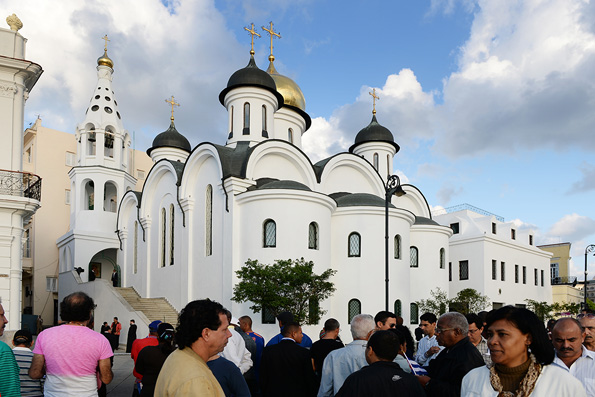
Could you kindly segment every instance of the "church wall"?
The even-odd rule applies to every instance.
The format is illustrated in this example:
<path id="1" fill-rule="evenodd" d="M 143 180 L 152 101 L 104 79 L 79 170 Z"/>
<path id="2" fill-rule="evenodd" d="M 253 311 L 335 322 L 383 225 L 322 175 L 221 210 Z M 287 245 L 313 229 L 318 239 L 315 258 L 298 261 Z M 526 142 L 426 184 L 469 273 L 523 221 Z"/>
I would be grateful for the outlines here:
<path id="1" fill-rule="evenodd" d="M 292 133 L 293 139 L 291 143 L 300 148 L 302 147 L 302 136 L 304 129 L 305 131 L 306 124 L 302 117 L 296 112 L 285 107 L 282 107 L 274 114 L 275 124 L 274 136 L 269 136 L 282 140 L 289 141 L 289 135 L 288 130 L 292 128 L 293 134 Z"/>
<path id="2" fill-rule="evenodd" d="M 326 194 L 330 194 L 338 192 L 365 193 L 375 194 L 382 198 L 385 195 L 382 180 L 369 164 L 363 159 L 347 154 L 337 156 L 327 163 L 321 178 L 319 190 Z"/>

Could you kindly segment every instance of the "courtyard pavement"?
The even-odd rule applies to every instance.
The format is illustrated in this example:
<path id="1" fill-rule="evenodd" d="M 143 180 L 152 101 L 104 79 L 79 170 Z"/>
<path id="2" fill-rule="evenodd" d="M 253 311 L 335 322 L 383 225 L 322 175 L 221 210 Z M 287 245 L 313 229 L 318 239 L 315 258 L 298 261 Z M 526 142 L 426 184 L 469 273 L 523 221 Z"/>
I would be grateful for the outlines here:
<path id="1" fill-rule="evenodd" d="M 107 395 L 111 397 L 131 397 L 134 384 L 134 378 L 132 372 L 134 365 L 129 353 L 124 353 L 124 349 L 120 348 L 115 352 L 112 370 L 114 374 L 114 377 L 111 383 L 107 385 Z"/>

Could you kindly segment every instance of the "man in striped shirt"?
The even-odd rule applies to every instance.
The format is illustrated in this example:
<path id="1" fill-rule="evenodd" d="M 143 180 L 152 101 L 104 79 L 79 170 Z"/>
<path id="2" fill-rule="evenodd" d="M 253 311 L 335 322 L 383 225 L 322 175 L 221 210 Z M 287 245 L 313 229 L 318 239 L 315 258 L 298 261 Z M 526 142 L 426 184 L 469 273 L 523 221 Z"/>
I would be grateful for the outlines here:
<path id="1" fill-rule="evenodd" d="M 0 340 L 0 396 L 7 397 L 20 396 L 19 368 L 16 361 L 13 353 L 9 346 Z M 5 312 L 0 299 L 0 336 L 4 334 L 5 325 L 9 322 L 5 316 Z"/>
<path id="2" fill-rule="evenodd" d="M 19 375 L 20 380 L 21 396 L 26 397 L 38 397 L 43 396 L 43 392 L 41 380 L 29 377 L 28 372 L 33 357 L 33 353 L 30 348 L 32 344 L 32 334 L 27 330 L 18 330 L 13 337 L 13 352 L 20 370 Z"/>

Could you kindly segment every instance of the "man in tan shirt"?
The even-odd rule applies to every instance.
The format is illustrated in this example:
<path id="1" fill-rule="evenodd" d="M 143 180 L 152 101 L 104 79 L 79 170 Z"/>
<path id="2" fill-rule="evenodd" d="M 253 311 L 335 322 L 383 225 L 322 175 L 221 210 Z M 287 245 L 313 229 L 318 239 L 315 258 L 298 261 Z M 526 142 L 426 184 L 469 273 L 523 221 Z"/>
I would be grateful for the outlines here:
<path id="1" fill-rule="evenodd" d="M 206 364 L 207 359 L 212 356 L 223 351 L 231 334 L 228 328 L 229 323 L 222 305 L 209 299 L 192 301 L 180 312 L 179 324 L 176 330 L 176 338 L 179 348 L 168 357 L 161 370 L 156 384 L 155 395 L 167 397 L 179 396 L 224 397 L 224 392 L 214 376 Z"/>

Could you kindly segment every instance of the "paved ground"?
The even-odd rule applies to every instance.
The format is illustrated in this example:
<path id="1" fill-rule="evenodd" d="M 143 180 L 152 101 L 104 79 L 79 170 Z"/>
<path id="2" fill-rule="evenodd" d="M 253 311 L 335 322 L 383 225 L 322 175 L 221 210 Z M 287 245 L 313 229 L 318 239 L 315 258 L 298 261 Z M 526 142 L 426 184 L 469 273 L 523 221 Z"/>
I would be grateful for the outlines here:
<path id="1" fill-rule="evenodd" d="M 124 349 L 118 349 L 115 353 L 112 371 L 114 372 L 114 377 L 111 383 L 107 385 L 107 395 L 111 397 L 131 397 L 134 384 L 134 377 L 132 372 L 134 365 L 129 353 L 123 353 Z"/>

